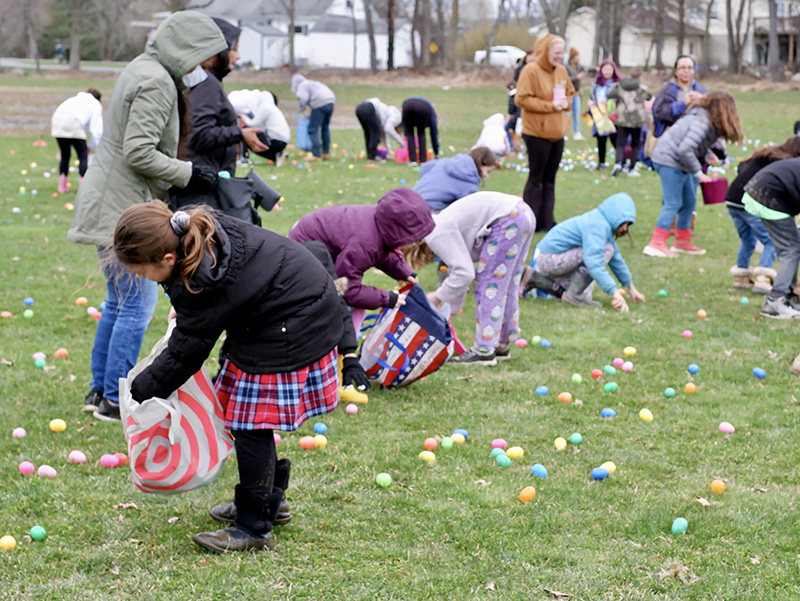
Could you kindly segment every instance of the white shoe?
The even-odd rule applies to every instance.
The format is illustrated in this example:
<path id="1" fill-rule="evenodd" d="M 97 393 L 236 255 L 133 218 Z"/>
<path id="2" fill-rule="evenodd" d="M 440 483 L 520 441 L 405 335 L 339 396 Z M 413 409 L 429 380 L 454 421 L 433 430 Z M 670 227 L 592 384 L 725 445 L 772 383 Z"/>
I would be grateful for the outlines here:
<path id="1" fill-rule="evenodd" d="M 642 175 L 635 170 L 629 170 L 627 173 L 628 177 L 639 177 Z"/>
<path id="2" fill-rule="evenodd" d="M 586 140 L 585 139 L 585 138 L 580 132 L 576 132 L 573 136 L 573 140 L 580 141 Z"/>

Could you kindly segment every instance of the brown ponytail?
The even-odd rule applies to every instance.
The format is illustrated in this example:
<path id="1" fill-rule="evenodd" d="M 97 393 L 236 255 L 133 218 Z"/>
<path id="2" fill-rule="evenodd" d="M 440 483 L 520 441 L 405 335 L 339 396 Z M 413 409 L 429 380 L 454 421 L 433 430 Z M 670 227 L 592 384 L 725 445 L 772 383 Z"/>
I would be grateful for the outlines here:
<path id="1" fill-rule="evenodd" d="M 198 207 L 187 211 L 188 219 L 180 236 L 176 233 L 171 221 L 174 213 L 159 200 L 135 205 L 123 212 L 115 228 L 113 249 L 117 259 L 124 265 L 133 266 L 159 263 L 167 253 L 173 253 L 177 256 L 182 280 L 189 293 L 199 292 L 191 288 L 190 281 L 200 264 L 206 251 L 212 258 L 214 266 L 216 259 L 213 249 L 215 243 L 213 237 L 216 231 L 215 223 L 207 211 Z"/>

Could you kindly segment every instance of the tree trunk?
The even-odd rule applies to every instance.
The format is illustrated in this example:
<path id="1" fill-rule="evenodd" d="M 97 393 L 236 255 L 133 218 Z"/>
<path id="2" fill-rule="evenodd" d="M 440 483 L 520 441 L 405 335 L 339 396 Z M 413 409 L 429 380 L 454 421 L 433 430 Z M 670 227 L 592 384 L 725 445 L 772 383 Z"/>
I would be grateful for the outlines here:
<path id="1" fill-rule="evenodd" d="M 666 4 L 665 0 L 657 0 L 657 11 L 655 16 L 654 31 L 654 39 L 656 55 L 655 62 L 655 66 L 658 71 L 664 71 L 663 55 L 662 57 L 664 41 L 664 23 L 663 16 L 666 9 Z"/>
<path id="2" fill-rule="evenodd" d="M 709 35 L 711 20 L 711 15 L 714 2 L 710 1 L 707 3 L 706 10 L 703 43 L 703 61 L 706 66 L 710 65 L 711 61 L 710 44 L 710 35 Z"/>
<path id="3" fill-rule="evenodd" d="M 387 7 L 387 71 L 391 71 L 395 69 L 394 60 L 394 37 L 395 33 L 394 26 L 394 14 L 395 0 L 388 0 Z"/>
<path id="4" fill-rule="evenodd" d="M 446 23 L 444 12 L 444 4 L 443 0 L 436 0 L 437 24 L 437 32 L 436 36 L 438 44 L 438 49 L 433 58 L 435 64 L 439 65 L 448 60 L 450 43 Z"/>
<path id="5" fill-rule="evenodd" d="M 69 67 L 70 71 L 79 71 L 80 69 L 81 23 L 79 11 L 75 11 L 69 16 L 71 17 L 70 38 L 70 48 Z"/>
<path id="6" fill-rule="evenodd" d="M 678 16 L 677 46 L 677 53 L 679 57 L 684 54 L 685 33 L 686 5 L 686 0 L 677 0 Z"/>
<path id="7" fill-rule="evenodd" d="M 559 4 L 558 20 L 557 29 L 557 33 L 560 37 L 565 38 L 566 31 L 568 23 L 568 19 L 572 11 L 572 8 L 574 4 L 574 0 L 562 0 Z"/>
<path id="8" fill-rule="evenodd" d="M 769 14 L 769 33 L 768 40 L 769 46 L 768 50 L 769 62 L 769 68 L 772 81 L 784 81 L 784 70 L 780 58 L 780 50 L 778 36 L 778 28 L 777 5 L 776 0 L 768 0 Z"/>
<path id="9" fill-rule="evenodd" d="M 460 11 L 459 0 L 452 0 L 451 15 L 447 53 L 447 63 L 450 68 L 455 67 L 455 48 L 458 37 L 458 29 L 460 17 Z"/>
<path id="10" fill-rule="evenodd" d="M 296 8 L 295 0 L 289 0 L 288 7 L 289 18 L 290 22 L 288 36 L 289 34 L 289 57 L 290 71 L 293 72 L 296 70 L 295 47 L 295 18 Z"/>
<path id="11" fill-rule="evenodd" d="M 555 19 L 551 8 L 549 4 L 548 0 L 539 0 L 539 3 L 543 12 L 549 33 L 553 34 L 557 33 L 557 27 L 555 23 Z"/>
<path id="12" fill-rule="evenodd" d="M 604 30 L 603 25 L 606 0 L 597 0 L 595 19 L 595 30 L 593 50 L 592 61 L 592 65 L 597 65 L 601 60 L 601 53 L 602 39 Z"/>
<path id="13" fill-rule="evenodd" d="M 24 12 L 24 22 L 25 36 L 28 47 L 28 55 L 35 59 L 36 73 L 41 75 L 40 56 L 35 28 L 33 17 L 34 4 L 34 0 L 23 0 Z"/>
<path id="14" fill-rule="evenodd" d="M 431 19 L 430 0 L 421 0 L 421 28 L 420 51 L 420 58 L 423 69 L 430 67 L 431 59 L 430 47 L 431 39 Z"/>
<path id="15" fill-rule="evenodd" d="M 358 51 L 357 38 L 358 34 L 357 27 L 357 20 L 355 15 L 355 11 L 354 2 L 348 0 L 349 7 L 350 7 L 352 23 L 353 33 L 353 45 L 352 58 L 353 62 L 352 69 L 355 71 L 357 68 L 357 49 Z"/>
<path id="16" fill-rule="evenodd" d="M 377 73 L 377 55 L 375 38 L 374 25 L 372 19 L 372 8 L 369 0 L 365 0 L 363 1 L 365 13 L 365 23 L 367 31 L 369 46 L 369 51 L 370 73 L 374 74 Z"/>
<path id="17" fill-rule="evenodd" d="M 505 0 L 500 0 L 498 11 L 498 15 L 491 30 L 486 42 L 486 54 L 481 64 L 481 68 L 486 68 L 489 64 L 490 52 L 491 48 L 494 44 L 495 39 L 501 23 L 505 16 Z"/>
<path id="18" fill-rule="evenodd" d="M 419 35 L 419 26 L 420 0 L 414 0 L 414 6 L 412 24 L 411 41 L 412 63 L 415 70 L 420 69 L 420 53 L 417 52 L 417 43 Z"/>

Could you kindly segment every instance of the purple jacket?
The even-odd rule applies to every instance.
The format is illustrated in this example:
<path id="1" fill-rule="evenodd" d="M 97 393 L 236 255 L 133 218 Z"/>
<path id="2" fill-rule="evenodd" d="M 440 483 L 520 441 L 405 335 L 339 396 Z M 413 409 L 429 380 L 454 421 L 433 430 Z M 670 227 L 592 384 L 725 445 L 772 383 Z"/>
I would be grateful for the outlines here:
<path id="1" fill-rule="evenodd" d="M 403 280 L 411 276 L 412 270 L 395 249 L 407 244 L 421 240 L 435 228 L 430 210 L 421 195 L 407 188 L 398 188 L 387 193 L 374 205 L 348 205 L 325 208 L 303 216 L 290 230 L 288 237 L 299 242 L 318 240 L 326 246 L 334 260 L 337 276 L 348 278 L 348 288 L 343 297 L 351 307 L 372 309 L 389 306 L 390 293 L 384 290 L 362 284 L 362 278 L 365 271 L 372 267 L 376 267 L 394 279 Z"/>

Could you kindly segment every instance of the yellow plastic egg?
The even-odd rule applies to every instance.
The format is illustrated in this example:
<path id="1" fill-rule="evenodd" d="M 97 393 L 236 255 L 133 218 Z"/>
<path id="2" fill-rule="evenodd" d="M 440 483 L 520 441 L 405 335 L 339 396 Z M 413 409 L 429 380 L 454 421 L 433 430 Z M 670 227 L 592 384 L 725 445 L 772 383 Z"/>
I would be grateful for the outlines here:
<path id="1" fill-rule="evenodd" d="M 450 438 L 454 443 L 458 444 L 462 444 L 465 442 L 465 438 L 462 434 L 458 433 L 453 433 Z"/>
<path id="2" fill-rule="evenodd" d="M 419 453 L 419 458 L 429 463 L 433 463 L 436 461 L 436 457 L 434 453 L 426 450 Z"/>
<path id="3" fill-rule="evenodd" d="M 599 466 L 607 470 L 610 474 L 614 474 L 617 468 L 614 462 L 608 461 Z"/>
<path id="4" fill-rule="evenodd" d="M 328 442 L 327 438 L 323 435 L 319 434 L 314 436 L 315 446 L 319 448 L 323 448 L 323 447 L 327 446 Z"/>
<path id="5" fill-rule="evenodd" d="M 557 451 L 561 451 L 565 449 L 567 445 L 567 442 L 565 438 L 561 437 L 557 437 L 554 442 L 554 446 Z"/>
<path id="6" fill-rule="evenodd" d="M 507 449 L 506 454 L 509 458 L 514 459 L 522 459 L 524 455 L 524 451 L 520 446 L 515 446 Z"/>
<path id="7" fill-rule="evenodd" d="M 8 551 L 15 549 L 17 545 L 17 541 L 14 537 L 9 535 L 5 535 L 0 538 L 0 549 Z"/>
<path id="8" fill-rule="evenodd" d="M 64 432 L 67 426 L 65 421 L 61 419 L 53 419 L 49 424 L 50 429 L 54 432 Z"/>
<path id="9" fill-rule="evenodd" d="M 636 349 L 633 347 L 628 346 L 630 347 L 625 347 L 623 351 L 623 355 L 628 357 L 635 356 L 636 354 Z"/>
<path id="10" fill-rule="evenodd" d="M 643 408 L 639 413 L 639 417 L 643 420 L 647 422 L 649 422 L 653 421 L 654 417 L 652 413 L 649 409 L 645 408 Z"/>

